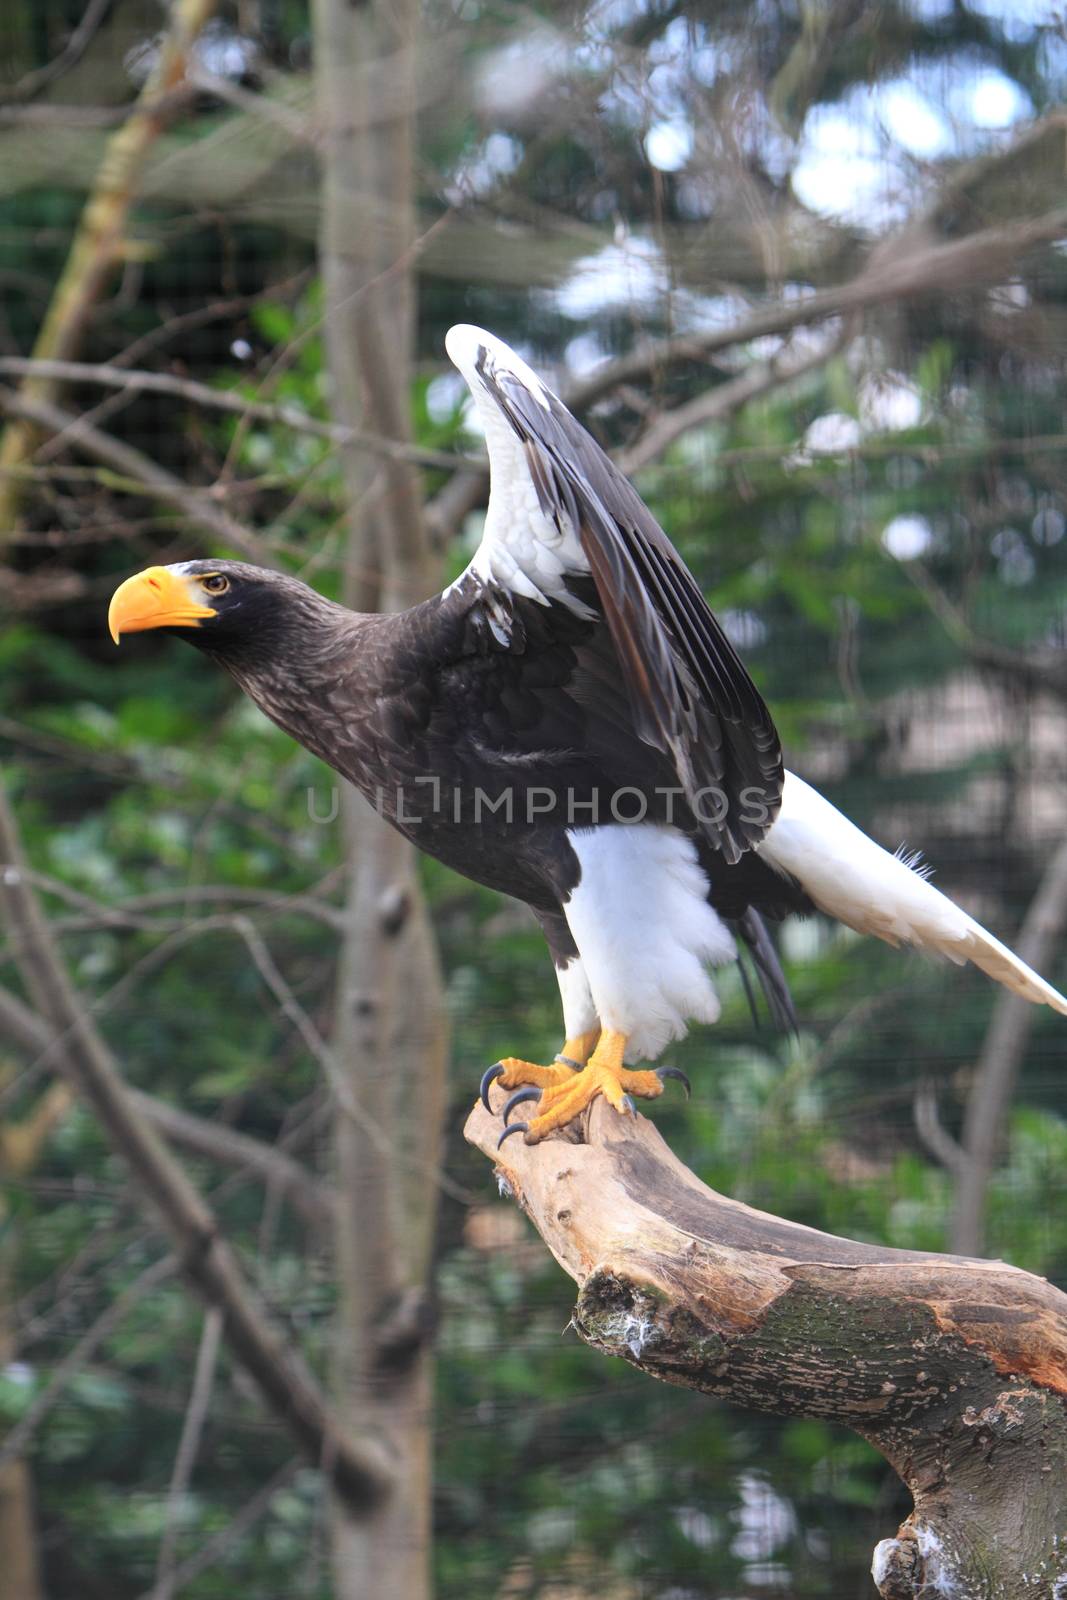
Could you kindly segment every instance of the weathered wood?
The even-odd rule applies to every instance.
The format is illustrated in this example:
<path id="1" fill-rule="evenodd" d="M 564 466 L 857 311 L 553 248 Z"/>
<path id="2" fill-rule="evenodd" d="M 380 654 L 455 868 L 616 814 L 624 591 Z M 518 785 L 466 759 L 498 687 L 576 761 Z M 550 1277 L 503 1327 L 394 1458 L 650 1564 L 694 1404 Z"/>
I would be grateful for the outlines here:
<path id="1" fill-rule="evenodd" d="M 621 1118 L 598 1099 L 584 1129 L 528 1147 L 516 1136 L 497 1153 L 503 1092 L 494 1096 L 494 1116 L 478 1104 L 467 1123 L 466 1137 L 495 1161 L 501 1185 L 525 1211 L 558 1261 L 580 1286 L 573 1324 L 584 1341 L 659 1378 L 763 1410 L 829 1419 L 850 1427 L 882 1451 L 914 1496 L 914 1509 L 895 1537 L 878 1544 L 871 1572 L 884 1600 L 950 1595 L 957 1600 L 1065 1600 L 1067 1589 L 1067 1298 L 1046 1281 L 1002 1263 L 898 1250 L 835 1237 L 760 1212 L 708 1190 L 671 1152 L 649 1120 Z"/>

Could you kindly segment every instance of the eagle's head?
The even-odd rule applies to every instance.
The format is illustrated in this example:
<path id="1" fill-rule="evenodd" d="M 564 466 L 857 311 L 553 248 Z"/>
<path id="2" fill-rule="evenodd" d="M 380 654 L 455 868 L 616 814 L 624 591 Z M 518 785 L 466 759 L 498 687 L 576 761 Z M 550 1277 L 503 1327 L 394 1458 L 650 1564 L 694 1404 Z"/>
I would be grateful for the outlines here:
<path id="1" fill-rule="evenodd" d="M 340 610 L 294 577 L 239 562 L 220 560 L 196 560 L 164 566 L 153 566 L 125 580 L 113 594 L 108 613 L 108 627 L 116 645 L 124 634 L 155 629 L 167 629 L 234 669 L 257 661 L 277 660 L 295 645 L 311 653 L 325 616 Z"/>

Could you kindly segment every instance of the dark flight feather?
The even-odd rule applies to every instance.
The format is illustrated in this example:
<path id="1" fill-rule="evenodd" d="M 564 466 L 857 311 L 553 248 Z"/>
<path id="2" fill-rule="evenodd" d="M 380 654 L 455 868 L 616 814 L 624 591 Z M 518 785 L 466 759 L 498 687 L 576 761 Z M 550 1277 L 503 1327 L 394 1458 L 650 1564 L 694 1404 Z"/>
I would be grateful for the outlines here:
<path id="1" fill-rule="evenodd" d="M 705 837 L 733 864 L 762 840 L 779 811 L 783 779 L 782 753 L 775 727 L 763 700 L 690 573 L 629 483 L 560 402 L 545 390 L 542 401 L 511 371 L 494 365 L 483 350 L 477 374 L 521 443 L 542 511 L 562 530 L 568 525 L 577 531 L 628 689 L 635 733 L 646 743 L 670 756 L 683 790 L 698 815 Z"/>

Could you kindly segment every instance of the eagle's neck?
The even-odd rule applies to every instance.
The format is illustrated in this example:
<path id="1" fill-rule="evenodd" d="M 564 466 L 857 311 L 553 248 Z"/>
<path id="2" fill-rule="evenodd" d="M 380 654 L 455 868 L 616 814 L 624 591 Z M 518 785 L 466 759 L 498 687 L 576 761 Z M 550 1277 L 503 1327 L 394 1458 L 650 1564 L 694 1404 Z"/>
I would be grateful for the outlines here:
<path id="1" fill-rule="evenodd" d="M 396 632 L 400 617 L 360 614 L 322 602 L 330 609 L 314 625 L 294 627 L 268 641 L 249 641 L 249 648 L 216 653 L 216 658 L 263 713 L 306 748 L 367 793 L 380 778 L 370 769 L 368 741 L 362 736 L 364 721 L 388 689 L 396 671 Z"/>

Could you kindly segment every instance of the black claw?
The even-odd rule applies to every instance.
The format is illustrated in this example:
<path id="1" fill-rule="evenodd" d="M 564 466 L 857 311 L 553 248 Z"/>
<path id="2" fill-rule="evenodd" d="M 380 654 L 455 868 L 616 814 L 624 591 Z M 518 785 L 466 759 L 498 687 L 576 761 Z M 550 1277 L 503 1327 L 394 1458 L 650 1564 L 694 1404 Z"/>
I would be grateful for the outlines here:
<path id="1" fill-rule="evenodd" d="M 488 1096 L 488 1090 L 493 1081 L 504 1072 L 503 1062 L 499 1061 L 486 1070 L 481 1079 L 479 1092 L 481 1100 L 487 1111 L 492 1112 L 492 1108 Z"/>
<path id="2" fill-rule="evenodd" d="M 636 1116 L 636 1106 L 634 1100 L 629 1094 L 625 1094 L 622 1098 L 622 1109 L 629 1112 L 631 1115 Z"/>
<path id="3" fill-rule="evenodd" d="M 687 1100 L 691 1099 L 691 1084 L 686 1074 L 679 1069 L 672 1067 L 667 1066 L 656 1069 L 656 1074 L 661 1080 L 672 1079 L 679 1081 L 684 1087 Z"/>
<path id="4" fill-rule="evenodd" d="M 518 1122 L 505 1127 L 499 1137 L 496 1149 L 499 1150 L 506 1139 L 517 1133 L 527 1133 L 529 1125 L 525 1122 Z"/>
<path id="5" fill-rule="evenodd" d="M 520 1089 L 510 1096 L 503 1109 L 503 1120 L 505 1127 L 509 1124 L 510 1116 L 513 1109 L 521 1103 L 541 1099 L 541 1090 L 533 1086 L 529 1086 Z"/>

